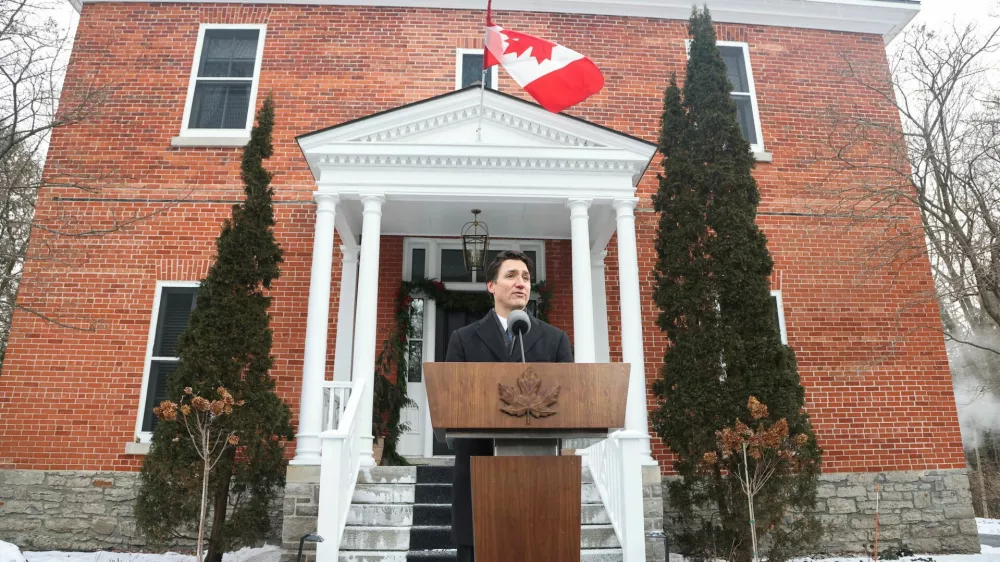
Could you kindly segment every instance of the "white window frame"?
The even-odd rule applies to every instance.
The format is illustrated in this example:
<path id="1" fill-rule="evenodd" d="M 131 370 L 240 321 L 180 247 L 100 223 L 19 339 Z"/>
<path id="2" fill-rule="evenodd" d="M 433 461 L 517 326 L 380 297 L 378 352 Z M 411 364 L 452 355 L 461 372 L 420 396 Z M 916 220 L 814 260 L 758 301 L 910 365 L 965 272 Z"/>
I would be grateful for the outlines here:
<path id="1" fill-rule="evenodd" d="M 757 143 L 751 143 L 751 150 L 758 161 L 768 162 L 772 161 L 772 157 L 770 153 L 766 152 L 765 148 L 758 104 L 758 100 L 750 57 L 750 47 L 747 42 L 731 41 L 722 41 L 716 41 L 717 47 L 737 47 L 742 49 L 746 70 L 754 124 L 758 141 Z M 690 51 L 691 39 L 685 41 L 687 56 L 690 57 Z M 734 94 L 731 90 L 730 95 Z"/>
<path id="2" fill-rule="evenodd" d="M 152 310 L 150 316 L 150 323 L 147 340 L 147 347 L 145 355 L 141 388 L 135 427 L 135 436 L 139 443 L 146 444 L 151 443 L 152 432 L 142 432 L 142 424 L 145 413 L 144 408 L 146 403 L 148 382 L 151 369 L 151 364 L 154 359 L 173 359 L 156 357 L 152 356 L 155 340 L 155 333 L 162 296 L 165 288 L 196 288 L 200 286 L 200 281 L 157 281 L 155 287 L 155 293 Z"/>
<path id="3" fill-rule="evenodd" d="M 782 294 L 781 290 L 771 290 L 769 294 L 773 297 L 776 297 L 776 301 L 778 316 L 781 342 L 787 347 L 788 343 Z"/>
<path id="4" fill-rule="evenodd" d="M 242 146 L 248 142 L 254 120 L 266 33 L 266 24 L 200 24 L 198 37 L 194 54 L 179 137 L 173 139 L 172 144 L 176 146 Z M 206 31 L 219 29 L 238 30 L 257 30 L 259 33 L 255 63 L 249 100 L 246 125 L 239 129 L 202 129 L 189 127 L 194 94 L 198 79 L 198 74 Z M 239 78 L 241 82 L 247 78 Z"/>
<path id="5" fill-rule="evenodd" d="M 455 79 L 455 89 L 457 90 L 462 88 L 463 57 L 468 54 L 484 55 L 484 49 L 456 48 Z M 498 82 L 499 68 L 494 68 L 491 77 L 489 88 L 494 90 L 498 90 Z"/>
<path id="6" fill-rule="evenodd" d="M 765 152 L 764 144 L 758 105 L 758 101 L 749 52 L 750 48 L 748 43 L 744 42 L 728 41 L 716 41 L 718 47 L 736 47 L 742 50 L 746 70 L 754 124 L 758 142 L 751 144 L 752 151 L 756 153 L 761 153 Z M 735 92 L 730 92 L 731 96 Z"/>

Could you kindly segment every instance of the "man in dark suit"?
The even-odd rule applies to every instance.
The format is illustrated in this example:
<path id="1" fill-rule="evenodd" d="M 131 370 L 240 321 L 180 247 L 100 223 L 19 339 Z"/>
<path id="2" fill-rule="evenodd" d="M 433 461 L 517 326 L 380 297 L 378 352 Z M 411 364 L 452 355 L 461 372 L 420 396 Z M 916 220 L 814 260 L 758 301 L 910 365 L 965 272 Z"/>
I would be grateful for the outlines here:
<path id="1" fill-rule="evenodd" d="M 494 308 L 482 319 L 455 331 L 450 337 L 445 362 L 516 362 L 521 360 L 520 350 L 508 328 L 507 318 L 512 310 L 522 310 L 528 305 L 531 284 L 530 273 L 532 262 L 523 252 L 508 250 L 499 253 L 486 269 L 487 289 L 494 299 Z M 453 487 L 452 518 L 452 538 L 458 549 L 458 562 L 474 562 L 470 460 L 470 456 L 493 456 L 493 443 L 492 439 L 454 439 L 454 447 L 456 454 Z M 526 362 L 573 362 L 573 353 L 566 332 L 531 317 L 532 327 L 522 338 Z"/>

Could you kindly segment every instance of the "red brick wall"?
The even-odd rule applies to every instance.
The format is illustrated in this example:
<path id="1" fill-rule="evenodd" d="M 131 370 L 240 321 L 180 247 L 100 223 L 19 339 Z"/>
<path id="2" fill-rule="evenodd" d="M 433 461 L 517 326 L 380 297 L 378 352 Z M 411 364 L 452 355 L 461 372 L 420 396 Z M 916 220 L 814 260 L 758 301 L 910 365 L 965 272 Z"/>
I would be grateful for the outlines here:
<path id="1" fill-rule="evenodd" d="M 60 237 L 36 230 L 19 302 L 85 331 L 57 327 L 21 310 L 16 315 L 0 386 L 0 467 L 63 469 L 136 469 L 141 458 L 123 454 L 124 443 L 132 439 L 156 280 L 197 280 L 207 269 L 220 223 L 240 194 L 238 149 L 174 148 L 169 140 L 179 132 L 199 23 L 268 23 L 258 103 L 269 90 L 276 98 L 275 155 L 267 164 L 275 173 L 279 241 L 287 252 L 282 276 L 274 285 L 275 379 L 294 412 L 298 405 L 313 226 L 313 180 L 293 137 L 452 90 L 455 48 L 475 46 L 480 38 L 481 11 L 278 5 L 99 3 L 84 5 L 67 81 L 66 101 L 93 80 L 114 86 L 100 117 L 54 132 L 46 174 L 75 171 L 103 174 L 98 193 L 52 188 L 39 196 L 39 219 L 48 226 L 70 231 L 113 230 L 103 235 Z M 756 174 L 762 191 L 760 224 L 769 238 L 784 299 L 786 322 L 829 471 L 952 468 L 964 465 L 953 398 L 936 306 L 924 297 L 934 290 L 925 258 L 864 278 L 855 260 L 865 237 L 833 219 L 811 216 L 806 186 L 824 176 L 824 167 L 804 165 L 822 146 L 828 107 L 863 111 L 874 120 L 896 120 L 890 106 L 843 82 L 841 53 L 885 63 L 880 36 L 760 26 L 719 25 L 720 38 L 749 42 L 765 144 L 774 162 L 759 164 Z M 605 90 L 568 113 L 652 141 L 657 137 L 664 85 L 672 72 L 684 74 L 686 22 L 631 18 L 499 12 L 496 17 L 509 27 L 559 41 L 589 55 L 605 71 Z M 642 199 L 637 214 L 648 379 L 655 377 L 665 350 L 652 300 L 655 218 L 648 198 L 656 188 L 656 161 L 638 188 Z M 555 291 L 553 323 L 572 331 L 572 304 L 568 241 L 547 242 L 548 277 Z M 401 237 L 382 239 L 379 332 L 391 326 L 392 302 L 401 274 Z M 616 240 L 609 245 L 607 280 L 612 359 L 620 359 Z M 340 256 L 335 255 L 328 359 L 332 370 Z M 500 89 L 524 97 L 506 75 L 501 72 Z M 654 452 L 668 470 L 669 455 L 654 439 Z M 860 182 L 872 179 L 856 176 L 841 181 Z"/>

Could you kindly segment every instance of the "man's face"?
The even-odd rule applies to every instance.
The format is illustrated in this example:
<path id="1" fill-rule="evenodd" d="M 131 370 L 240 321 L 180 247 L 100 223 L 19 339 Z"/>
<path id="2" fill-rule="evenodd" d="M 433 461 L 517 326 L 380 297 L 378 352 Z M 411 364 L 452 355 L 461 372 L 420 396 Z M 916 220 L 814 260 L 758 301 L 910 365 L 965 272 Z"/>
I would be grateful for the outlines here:
<path id="1" fill-rule="evenodd" d="M 527 265 L 519 260 L 512 259 L 503 261 L 499 270 L 497 281 L 487 281 L 487 290 L 494 295 L 496 310 L 504 316 L 511 310 L 521 310 L 527 306 L 530 295 L 530 275 Z"/>

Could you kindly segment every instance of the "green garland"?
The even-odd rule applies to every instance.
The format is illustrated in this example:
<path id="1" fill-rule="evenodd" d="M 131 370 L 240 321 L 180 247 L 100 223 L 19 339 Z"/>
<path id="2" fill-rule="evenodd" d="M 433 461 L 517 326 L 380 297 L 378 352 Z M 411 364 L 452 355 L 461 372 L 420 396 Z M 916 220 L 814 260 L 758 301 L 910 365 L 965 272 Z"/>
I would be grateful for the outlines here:
<path id="1" fill-rule="evenodd" d="M 453 291 L 448 291 L 443 282 L 431 279 L 402 282 L 395 296 L 394 309 L 395 328 L 384 342 L 377 358 L 374 389 L 373 435 L 384 437 L 383 464 L 402 465 L 410 464 L 397 451 L 399 437 L 411 428 L 400 420 L 402 408 L 416 404 L 406 394 L 408 369 L 407 360 L 407 342 L 413 331 L 411 305 L 414 298 L 422 298 L 434 300 L 438 307 L 447 310 L 464 310 L 484 314 L 493 306 L 492 299 L 488 293 Z M 543 321 L 548 321 L 552 292 L 544 280 L 532 285 L 532 291 L 539 297 L 536 303 L 536 316 Z M 395 384 L 388 378 L 394 369 L 396 376 Z"/>

